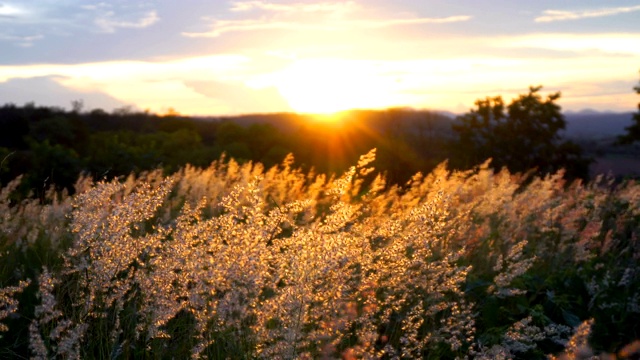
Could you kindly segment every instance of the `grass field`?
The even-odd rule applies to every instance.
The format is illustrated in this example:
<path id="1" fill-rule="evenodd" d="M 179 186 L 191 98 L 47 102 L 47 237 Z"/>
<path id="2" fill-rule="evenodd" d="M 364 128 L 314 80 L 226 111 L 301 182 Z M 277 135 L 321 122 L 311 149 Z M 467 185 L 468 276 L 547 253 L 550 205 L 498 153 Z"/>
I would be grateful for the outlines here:
<path id="1" fill-rule="evenodd" d="M 206 169 L 188 167 L 167 177 L 159 170 L 108 182 L 79 178 L 74 197 L 50 192 L 45 200 L 12 201 L 14 182 L 0 192 L 0 357 L 48 359 L 55 358 L 210 358 L 281 358 L 387 358 L 575 358 L 591 354 L 619 358 L 631 356 L 640 338 L 640 185 L 631 181 L 617 185 L 601 177 L 590 183 L 566 183 L 559 173 L 542 179 L 492 170 L 485 164 L 466 172 L 450 172 L 442 165 L 428 175 L 416 174 L 405 187 L 389 186 L 369 165 L 375 155 L 373 150 L 342 176 L 329 178 L 292 169 L 292 158 L 269 170 L 253 163 L 216 162 Z"/>

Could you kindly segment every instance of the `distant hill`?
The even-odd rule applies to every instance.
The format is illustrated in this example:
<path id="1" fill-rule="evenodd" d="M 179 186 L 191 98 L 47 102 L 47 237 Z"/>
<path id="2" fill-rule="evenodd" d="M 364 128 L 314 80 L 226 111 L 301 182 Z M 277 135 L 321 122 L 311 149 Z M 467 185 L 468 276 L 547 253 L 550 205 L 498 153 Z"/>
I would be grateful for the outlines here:
<path id="1" fill-rule="evenodd" d="M 437 135 L 451 136 L 451 123 L 455 121 L 456 114 L 441 111 L 402 109 L 378 110 L 355 110 L 345 111 L 337 114 L 344 126 L 357 123 L 379 131 L 388 129 L 390 121 L 399 123 L 406 130 L 422 131 L 426 123 Z M 574 139 L 599 139 L 617 137 L 625 132 L 625 128 L 631 125 L 632 112 L 617 113 L 611 112 L 600 112 L 587 109 L 576 112 L 569 111 L 564 113 L 567 124 L 565 136 Z M 316 121 L 323 121 L 321 117 L 306 114 L 286 113 L 273 113 L 271 114 L 256 114 L 222 117 L 208 117 L 202 119 L 220 121 L 230 121 L 242 126 L 247 126 L 258 123 L 263 124 L 270 124 L 283 131 L 294 131 L 302 127 L 308 126 Z"/>
<path id="2" fill-rule="evenodd" d="M 622 113 L 604 112 L 599 112 L 591 110 L 585 110 L 578 112 L 568 112 L 564 113 L 567 124 L 565 135 L 569 138 L 580 138 L 599 139 L 615 137 L 625 133 L 625 128 L 631 125 L 632 116 L 631 112 Z"/>
<path id="3" fill-rule="evenodd" d="M 287 113 L 253 114 L 232 116 L 199 118 L 204 120 L 219 121 L 229 121 L 242 126 L 248 126 L 254 124 L 269 124 L 282 131 L 289 132 L 312 126 L 318 123 L 335 121 L 335 125 L 346 129 L 353 128 L 382 133 L 391 131 L 395 132 L 422 133 L 449 137 L 451 133 L 451 124 L 455 115 L 442 111 L 416 110 L 405 108 L 394 108 L 386 110 L 350 110 L 337 113 L 328 118 L 321 115 Z M 339 120 L 330 120 L 336 116 Z"/>

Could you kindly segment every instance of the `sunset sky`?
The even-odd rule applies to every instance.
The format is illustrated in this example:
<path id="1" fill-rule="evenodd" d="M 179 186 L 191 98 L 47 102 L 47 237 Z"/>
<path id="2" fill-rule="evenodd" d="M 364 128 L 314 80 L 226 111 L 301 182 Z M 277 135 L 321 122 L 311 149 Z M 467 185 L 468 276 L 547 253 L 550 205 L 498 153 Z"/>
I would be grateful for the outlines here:
<path id="1" fill-rule="evenodd" d="M 546 91 L 562 91 L 561 106 L 566 110 L 590 109 L 634 112 L 640 99 L 632 89 L 640 79 L 640 1 L 602 1 L 422 0 L 284 1 L 170 0 L 158 1 L 0 0 L 0 104 L 11 102 L 20 105 L 33 100 L 36 104 L 69 107 L 72 100 L 83 99 L 86 108 L 112 109 L 128 105 L 161 113 L 172 108 L 183 114 L 212 115 L 286 111 L 325 112 L 355 108 L 383 108 L 397 106 L 466 112 L 477 98 L 500 95 L 509 98 L 526 91 L 530 85 L 543 85 Z"/>

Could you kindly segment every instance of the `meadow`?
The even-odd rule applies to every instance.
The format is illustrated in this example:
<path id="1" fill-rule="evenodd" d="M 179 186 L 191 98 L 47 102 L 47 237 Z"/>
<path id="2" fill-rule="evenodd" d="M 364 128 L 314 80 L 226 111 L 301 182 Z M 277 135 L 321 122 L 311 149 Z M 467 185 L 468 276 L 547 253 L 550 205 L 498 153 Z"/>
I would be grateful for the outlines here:
<path id="1" fill-rule="evenodd" d="M 12 197 L 21 179 L 16 179 L 0 190 L 0 357 L 46 359 L 126 359 L 243 358 L 292 359 L 333 358 L 353 359 L 554 358 L 629 358 L 640 344 L 640 184 L 632 181 L 616 183 L 602 176 L 587 182 L 566 182 L 562 171 L 542 177 L 493 170 L 487 162 L 467 171 L 448 170 L 445 162 L 428 174 L 417 173 L 405 185 L 391 185 L 371 165 L 376 154 L 374 149 L 342 175 L 331 177 L 294 168 L 291 155 L 278 165 L 268 169 L 257 163 L 221 159 L 204 168 L 187 166 L 168 176 L 159 170 L 102 181 L 80 176 L 72 196 L 51 189 L 40 199 Z"/>

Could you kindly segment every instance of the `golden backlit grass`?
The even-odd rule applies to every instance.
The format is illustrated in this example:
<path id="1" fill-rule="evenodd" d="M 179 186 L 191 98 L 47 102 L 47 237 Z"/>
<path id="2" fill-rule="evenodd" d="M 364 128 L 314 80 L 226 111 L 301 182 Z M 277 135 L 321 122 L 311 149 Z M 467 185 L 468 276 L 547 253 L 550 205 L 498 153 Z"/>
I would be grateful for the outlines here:
<path id="1" fill-rule="evenodd" d="M 258 164 L 219 161 L 204 169 L 187 167 L 166 178 L 159 170 L 113 181 L 78 180 L 74 197 L 50 193 L 46 205 L 32 199 L 13 204 L 9 198 L 14 182 L 0 192 L 0 243 L 3 263 L 0 281 L 0 320 L 4 347 L 29 350 L 34 358 L 164 358 L 169 354 L 176 358 L 453 358 L 539 357 L 564 351 L 566 357 L 588 348 L 593 353 L 615 352 L 634 339 L 640 307 L 639 265 L 640 186 L 632 182 L 615 185 L 600 179 L 588 184 L 565 184 L 561 174 L 532 179 L 505 171 L 495 172 L 485 164 L 466 172 L 450 172 L 443 164 L 428 175 L 416 174 L 405 187 L 390 186 L 368 166 L 376 155 L 374 150 L 339 178 L 308 174 L 292 167 L 292 157 L 270 170 Z M 588 335 L 593 327 L 602 340 L 589 345 Z M 617 318 L 616 330 L 606 330 L 610 316 Z"/>

